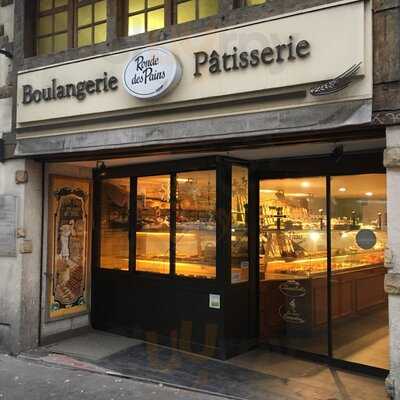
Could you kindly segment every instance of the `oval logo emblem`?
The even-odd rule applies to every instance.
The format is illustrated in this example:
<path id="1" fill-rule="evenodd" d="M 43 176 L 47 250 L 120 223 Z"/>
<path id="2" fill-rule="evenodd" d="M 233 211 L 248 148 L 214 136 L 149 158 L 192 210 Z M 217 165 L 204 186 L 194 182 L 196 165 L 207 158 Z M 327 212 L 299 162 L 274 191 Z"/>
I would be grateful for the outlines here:
<path id="1" fill-rule="evenodd" d="M 131 95 L 140 99 L 151 99 L 158 98 L 166 94 L 178 84 L 181 78 L 182 72 L 181 66 L 175 55 L 166 49 L 154 47 L 145 49 L 138 51 L 125 67 L 123 79 L 124 87 Z"/>

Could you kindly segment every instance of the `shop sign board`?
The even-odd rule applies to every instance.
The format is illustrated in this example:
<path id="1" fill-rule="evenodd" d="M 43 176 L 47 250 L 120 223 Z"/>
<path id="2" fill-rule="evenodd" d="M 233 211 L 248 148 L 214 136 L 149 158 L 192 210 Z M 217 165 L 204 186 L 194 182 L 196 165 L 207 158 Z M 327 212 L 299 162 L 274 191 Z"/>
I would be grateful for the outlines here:
<path id="1" fill-rule="evenodd" d="M 296 106 L 350 99 L 370 99 L 372 95 L 372 39 L 370 15 L 371 10 L 368 2 L 347 0 L 296 13 L 269 18 L 245 24 L 166 41 L 150 46 L 131 49 L 45 67 L 19 72 L 18 77 L 17 100 L 17 127 L 36 125 L 44 121 L 57 123 L 63 119 L 82 118 L 86 116 L 130 114 L 167 109 L 177 105 L 182 109 L 187 106 L 192 108 L 198 103 L 223 104 L 235 99 L 287 92 L 304 88 L 306 95 L 300 98 L 295 98 L 290 106 Z M 268 107 L 278 107 L 272 100 Z"/>
<path id="2" fill-rule="evenodd" d="M 17 208 L 17 201 L 15 196 L 9 195 L 1 195 L 0 198 L 0 257 L 11 257 L 16 256 L 16 242 Z"/>
<path id="3" fill-rule="evenodd" d="M 140 99 L 153 99 L 158 98 L 166 94 L 178 84 L 181 78 L 182 70 L 178 59 L 168 50 L 161 48 L 147 48 L 135 54 L 133 58 L 129 61 L 124 70 L 123 77 L 123 83 L 125 88 L 129 94 Z"/>

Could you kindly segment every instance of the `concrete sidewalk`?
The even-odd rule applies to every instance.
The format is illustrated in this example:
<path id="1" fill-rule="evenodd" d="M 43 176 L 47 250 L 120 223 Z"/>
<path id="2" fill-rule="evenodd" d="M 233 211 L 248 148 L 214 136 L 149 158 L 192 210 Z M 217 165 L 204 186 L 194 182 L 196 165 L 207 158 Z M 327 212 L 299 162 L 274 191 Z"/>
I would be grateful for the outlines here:
<path id="1" fill-rule="evenodd" d="M 95 331 L 32 351 L 24 355 L 35 362 L 74 368 L 106 375 L 111 373 L 140 381 L 189 390 L 198 390 L 205 396 L 216 395 L 227 398 L 254 400 L 385 400 L 386 396 L 383 379 L 331 368 L 323 364 L 301 360 L 262 349 L 257 349 L 226 361 L 217 360 L 120 336 L 98 331 Z"/>
<path id="2" fill-rule="evenodd" d="M 206 394 L 183 390 L 150 383 L 146 383 L 114 376 L 109 376 L 101 371 L 91 371 L 59 364 L 47 365 L 19 357 L 13 357 L 0 354 L 0 400 L 46 400 L 50 399 L 63 400 L 83 400 L 87 399 L 106 400 L 122 400 L 126 399 L 155 400 L 225 400 Z"/>

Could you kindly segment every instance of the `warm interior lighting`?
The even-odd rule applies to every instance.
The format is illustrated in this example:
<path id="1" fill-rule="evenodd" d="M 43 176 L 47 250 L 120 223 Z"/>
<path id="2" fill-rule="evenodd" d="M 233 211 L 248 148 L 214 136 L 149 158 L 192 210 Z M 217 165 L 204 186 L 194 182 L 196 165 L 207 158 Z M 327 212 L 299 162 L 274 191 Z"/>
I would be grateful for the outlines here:
<path id="1" fill-rule="evenodd" d="M 348 190 L 344 187 L 340 187 L 338 190 L 340 191 L 338 192 L 345 192 Z"/>
<path id="2" fill-rule="evenodd" d="M 306 181 L 304 181 L 301 183 L 301 187 L 305 188 L 309 188 L 310 186 L 310 182 Z"/>
<path id="3" fill-rule="evenodd" d="M 371 192 L 366 192 L 365 195 L 369 197 L 373 196 L 373 193 Z"/>
<path id="4" fill-rule="evenodd" d="M 320 238 L 320 233 L 316 232 L 311 232 L 310 235 L 310 239 L 315 242 L 317 242 Z"/>

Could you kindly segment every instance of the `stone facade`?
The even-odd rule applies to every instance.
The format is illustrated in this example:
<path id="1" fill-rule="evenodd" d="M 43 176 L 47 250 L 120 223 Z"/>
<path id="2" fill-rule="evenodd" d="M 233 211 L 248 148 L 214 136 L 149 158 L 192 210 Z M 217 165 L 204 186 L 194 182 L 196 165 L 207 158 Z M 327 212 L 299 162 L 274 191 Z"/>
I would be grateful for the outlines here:
<path id="1" fill-rule="evenodd" d="M 66 331 L 89 326 L 88 316 L 39 325 L 37 320 L 44 320 L 45 297 L 41 297 L 41 289 L 47 283 L 41 264 L 41 253 L 45 252 L 42 210 L 46 213 L 43 203 L 44 176 L 49 172 L 42 169 L 40 164 L 34 161 L 10 159 L 0 165 L 0 194 L 14 194 L 18 200 L 18 227 L 26 236 L 17 241 L 32 240 L 32 252 L 19 252 L 16 257 L 0 257 L 0 347 L 14 353 L 37 345 L 40 329 L 45 336 L 52 336 Z M 108 39 L 106 43 L 79 49 L 71 49 L 55 54 L 37 57 L 33 56 L 24 39 L 27 34 L 25 21 L 31 23 L 25 14 L 25 5 L 28 0 L 15 1 L 1 0 L 0 5 L 0 47 L 14 53 L 13 66 L 10 59 L 0 55 L 0 135 L 6 142 L 6 153 L 9 157 L 13 153 L 15 138 L 15 120 L 13 106 L 15 102 L 15 83 L 17 70 L 43 66 L 182 36 L 219 27 L 229 26 L 269 16 L 274 16 L 337 1 L 333 0 L 269 0 L 263 5 L 245 8 L 234 8 L 235 0 L 220 0 L 220 11 L 218 15 L 193 22 L 168 27 L 162 30 L 130 37 L 118 36 L 117 0 L 109 0 Z M 390 330 L 391 334 L 391 374 L 387 381 L 388 389 L 396 399 L 400 399 L 400 280 L 400 223 L 400 208 L 397 203 L 400 193 L 400 129 L 396 125 L 400 124 L 400 0 L 373 0 L 373 43 L 374 65 L 373 124 L 387 130 L 387 151 L 384 159 L 387 167 L 389 225 L 388 262 L 389 273 L 386 279 L 386 288 L 389 295 Z M 28 171 L 28 181 L 17 185 L 15 178 L 17 171 Z M 81 147 L 86 135 L 79 135 L 77 142 Z M 131 132 L 121 132 L 125 139 Z M 232 126 L 240 126 L 235 120 Z M 232 128 L 224 123 L 224 129 Z M 143 129 L 143 136 L 149 133 Z M 40 312 L 40 302 L 43 306 Z"/>

